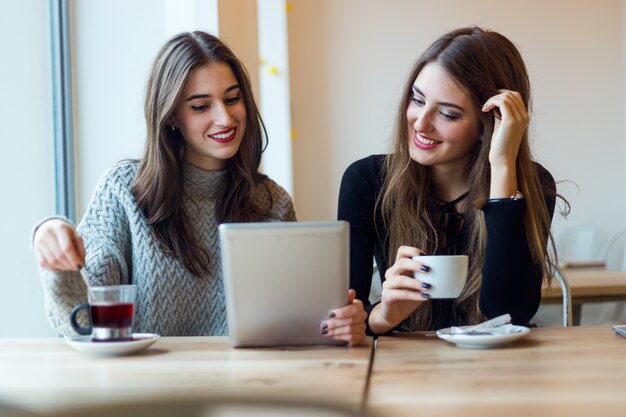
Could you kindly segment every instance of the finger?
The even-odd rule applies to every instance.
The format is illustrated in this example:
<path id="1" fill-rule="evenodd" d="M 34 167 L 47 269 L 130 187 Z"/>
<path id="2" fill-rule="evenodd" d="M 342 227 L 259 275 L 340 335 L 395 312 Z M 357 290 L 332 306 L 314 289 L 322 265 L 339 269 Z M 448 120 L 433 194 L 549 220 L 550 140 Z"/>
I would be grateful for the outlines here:
<path id="1" fill-rule="evenodd" d="M 387 279 L 383 282 L 382 289 L 397 289 L 413 291 L 421 291 L 423 281 L 401 275 Z"/>
<path id="2" fill-rule="evenodd" d="M 360 300 L 353 300 L 352 303 L 332 310 L 329 315 L 330 318 L 340 319 L 351 318 L 356 315 L 360 312 L 364 312 L 363 305 Z"/>
<path id="3" fill-rule="evenodd" d="M 70 270 L 71 266 L 61 251 L 55 238 L 52 242 L 48 241 L 44 241 L 39 245 L 40 249 L 46 260 L 48 264 L 52 269 L 50 269 L 54 271 L 63 270 Z"/>
<path id="4" fill-rule="evenodd" d="M 494 109 L 494 115 L 498 118 L 498 110 L 502 116 L 520 122 L 520 123 L 528 120 L 527 110 L 522 97 L 518 92 L 507 90 L 499 90 L 501 93 L 490 98 L 483 107 L 482 112 L 488 112 Z"/>
<path id="5" fill-rule="evenodd" d="M 393 289 L 383 289 L 382 297 L 385 301 L 389 303 L 406 301 L 421 302 L 426 300 L 430 298 L 430 295 L 427 293 L 423 293 L 420 291 L 416 291 Z"/>
<path id="6" fill-rule="evenodd" d="M 76 270 L 76 265 L 67 255 L 68 248 L 71 247 L 73 251 L 73 243 L 68 243 L 69 239 L 67 235 L 62 233 L 55 235 L 55 239 L 49 246 L 51 252 L 54 258 L 54 262 L 53 265 L 62 270 Z"/>
<path id="7" fill-rule="evenodd" d="M 356 297 L 356 291 L 353 289 L 349 289 L 348 293 L 349 297 L 349 299 L 348 304 L 352 304 Z"/>
<path id="8" fill-rule="evenodd" d="M 420 272 L 420 270 L 424 271 L 423 267 L 421 262 L 416 261 L 411 258 L 399 258 L 385 273 L 385 279 L 389 279 L 393 276 L 397 276 L 399 275 L 412 277 L 414 272 Z M 430 269 L 427 266 L 426 270 Z"/>
<path id="9" fill-rule="evenodd" d="M 361 344 L 365 338 L 365 334 L 351 334 L 349 335 L 340 335 L 332 337 L 332 339 L 341 341 L 348 342 L 349 346 L 355 346 Z"/>
<path id="10" fill-rule="evenodd" d="M 365 323 L 355 323 L 331 329 L 329 327 L 324 335 L 331 337 L 343 335 L 358 334 L 360 333 L 365 334 Z"/>
<path id="11" fill-rule="evenodd" d="M 400 246 L 398 249 L 396 257 L 396 263 L 399 259 L 406 258 L 411 258 L 417 256 L 424 256 L 425 254 L 421 249 L 413 247 L 407 246 Z"/>
<path id="12" fill-rule="evenodd" d="M 520 104 L 521 102 L 521 97 L 518 93 L 511 91 L 504 91 L 500 100 L 499 108 L 501 108 L 503 113 L 508 117 L 516 121 L 523 121 L 523 115 Z"/>
<path id="13" fill-rule="evenodd" d="M 63 233 L 57 234 L 58 245 L 61 251 L 61 256 L 65 265 L 67 266 L 67 270 L 77 271 L 83 265 L 84 261 L 79 254 L 79 250 L 77 247 L 77 240 L 81 238 L 79 237 L 72 228 L 71 230 L 67 230 Z"/>
<path id="14" fill-rule="evenodd" d="M 364 310 L 360 310 L 355 312 L 354 314 L 345 318 L 336 318 L 328 319 L 324 321 L 320 324 L 320 327 L 323 331 L 324 329 L 329 330 L 335 329 L 346 326 L 350 326 L 356 324 L 364 324 L 367 314 Z"/>
<path id="15" fill-rule="evenodd" d="M 363 333 L 344 334 L 340 335 L 336 335 L 332 336 L 326 335 L 325 336 L 335 340 L 341 341 L 348 342 L 350 346 L 354 346 L 359 344 L 362 343 L 366 336 L 364 331 Z"/>
<path id="16" fill-rule="evenodd" d="M 42 245 L 41 245 L 36 249 L 35 254 L 36 260 L 40 267 L 52 272 L 56 272 L 57 268 L 53 265 L 54 259 L 48 248 Z"/>
<path id="17" fill-rule="evenodd" d="M 511 104 L 515 109 L 516 114 L 520 122 L 528 122 L 528 112 L 522 96 L 517 92 L 512 92 L 512 97 Z"/>

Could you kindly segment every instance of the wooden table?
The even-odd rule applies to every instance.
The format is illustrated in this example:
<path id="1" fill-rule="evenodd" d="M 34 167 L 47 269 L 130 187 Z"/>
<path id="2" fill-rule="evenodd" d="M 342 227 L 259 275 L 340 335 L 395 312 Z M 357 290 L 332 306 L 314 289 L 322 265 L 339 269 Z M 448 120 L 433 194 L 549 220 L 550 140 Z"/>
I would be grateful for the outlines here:
<path id="1" fill-rule="evenodd" d="M 626 301 L 626 272 L 620 271 L 612 271 L 599 268 L 566 268 L 561 270 L 564 278 L 568 281 L 572 298 L 572 312 L 574 324 L 580 324 L 580 319 L 582 312 L 582 305 L 586 303 L 621 301 Z M 562 293 L 558 282 L 554 280 L 551 287 L 544 287 L 542 290 L 542 302 L 552 304 L 562 304 Z"/>
<path id="2" fill-rule="evenodd" d="M 225 337 L 165 337 L 140 355 L 121 357 L 89 357 L 73 349 L 61 339 L 0 339 L 0 402 L 34 412 L 57 412 L 87 405 L 101 405 L 113 401 L 167 398 L 174 400 L 192 400 L 205 397 L 270 398 L 332 403 L 355 410 L 361 408 L 364 398 L 370 358 L 373 352 L 373 341 L 359 347 L 314 347 L 259 349 L 231 349 Z"/>
<path id="3" fill-rule="evenodd" d="M 626 339 L 615 335 L 610 326 L 584 327 L 532 329 L 529 335 L 506 348 L 477 350 L 459 348 L 430 334 L 414 334 L 398 337 L 382 337 L 378 339 L 370 384 L 368 410 L 393 416 L 463 416 L 472 417 L 505 416 L 509 417 L 524 416 L 626 416 Z"/>

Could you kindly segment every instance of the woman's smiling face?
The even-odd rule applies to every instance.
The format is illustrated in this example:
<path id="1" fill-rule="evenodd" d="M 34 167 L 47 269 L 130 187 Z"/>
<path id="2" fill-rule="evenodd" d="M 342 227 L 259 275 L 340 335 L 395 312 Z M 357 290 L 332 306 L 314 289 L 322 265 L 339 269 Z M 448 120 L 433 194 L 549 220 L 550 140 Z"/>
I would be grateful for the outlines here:
<path id="1" fill-rule="evenodd" d="M 451 170 L 464 169 L 479 141 L 479 120 L 470 96 L 465 90 L 445 69 L 435 62 L 431 62 L 424 67 L 417 76 L 412 88 L 412 98 L 406 112 L 408 123 L 409 152 L 411 159 L 423 165 Z"/>
<path id="2" fill-rule="evenodd" d="M 232 69 L 226 64 L 219 61 L 201 66 L 191 73 L 184 87 L 172 116 L 172 125 L 179 129 L 184 139 L 184 157 L 185 161 L 195 166 L 208 170 L 219 170 L 224 168 L 226 161 L 237 153 L 246 128 L 246 108 L 240 87 Z"/>

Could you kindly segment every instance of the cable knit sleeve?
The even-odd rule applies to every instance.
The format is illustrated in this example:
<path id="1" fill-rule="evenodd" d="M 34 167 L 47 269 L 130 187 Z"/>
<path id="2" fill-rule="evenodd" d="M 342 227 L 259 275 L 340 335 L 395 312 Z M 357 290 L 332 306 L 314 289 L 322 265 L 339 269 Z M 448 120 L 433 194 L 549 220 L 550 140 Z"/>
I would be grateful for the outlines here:
<path id="1" fill-rule="evenodd" d="M 267 178 L 261 183 L 262 187 L 256 187 L 255 198 L 257 204 L 261 207 L 271 207 L 268 218 L 271 221 L 296 221 L 296 215 L 292 199 L 285 189 L 269 178 Z"/>
<path id="2" fill-rule="evenodd" d="M 134 198 L 130 192 L 130 185 L 135 172 L 135 166 L 128 162 L 115 165 L 101 178 L 83 219 L 76 229 L 84 241 L 86 252 L 85 273 L 92 286 L 129 284 L 131 279 L 131 240 L 125 208 L 125 200 Z M 72 308 L 79 304 L 87 302 L 86 287 L 79 273 L 66 271 L 55 273 L 40 268 L 40 273 L 44 291 L 45 310 L 50 324 L 62 335 L 76 335 L 69 322 L 69 315 Z"/>

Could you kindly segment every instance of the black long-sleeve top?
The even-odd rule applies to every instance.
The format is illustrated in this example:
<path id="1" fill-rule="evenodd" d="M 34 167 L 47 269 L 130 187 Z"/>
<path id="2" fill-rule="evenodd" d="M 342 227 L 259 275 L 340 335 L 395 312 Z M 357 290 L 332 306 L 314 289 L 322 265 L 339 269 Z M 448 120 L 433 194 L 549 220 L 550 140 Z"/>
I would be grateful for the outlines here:
<path id="1" fill-rule="evenodd" d="M 515 200 L 504 200 L 487 204 L 483 208 L 487 232 L 487 237 L 479 305 L 482 313 L 489 319 L 509 312 L 514 324 L 527 324 L 535 314 L 541 299 L 542 269 L 540 265 L 533 264 L 524 227 L 525 199 Z M 373 155 L 355 162 L 347 168 L 342 179 L 339 196 L 338 219 L 348 221 L 350 225 L 350 286 L 356 290 L 356 297 L 363 302 L 369 315 L 374 306 L 368 301 L 373 271 L 373 259 L 375 258 L 382 282 L 389 264 L 388 233 L 384 226 L 381 213 L 374 205 L 382 190 L 385 155 Z M 433 329 L 457 325 L 467 324 L 467 318 L 453 313 L 453 300 L 429 300 L 433 305 Z M 543 188 L 549 215 L 553 217 L 556 189 L 554 179 L 547 170 L 537 163 L 536 165 Z M 457 237 L 462 243 L 451 250 L 447 248 L 447 254 L 463 254 L 462 249 L 467 243 L 467 230 L 464 226 Z"/>

